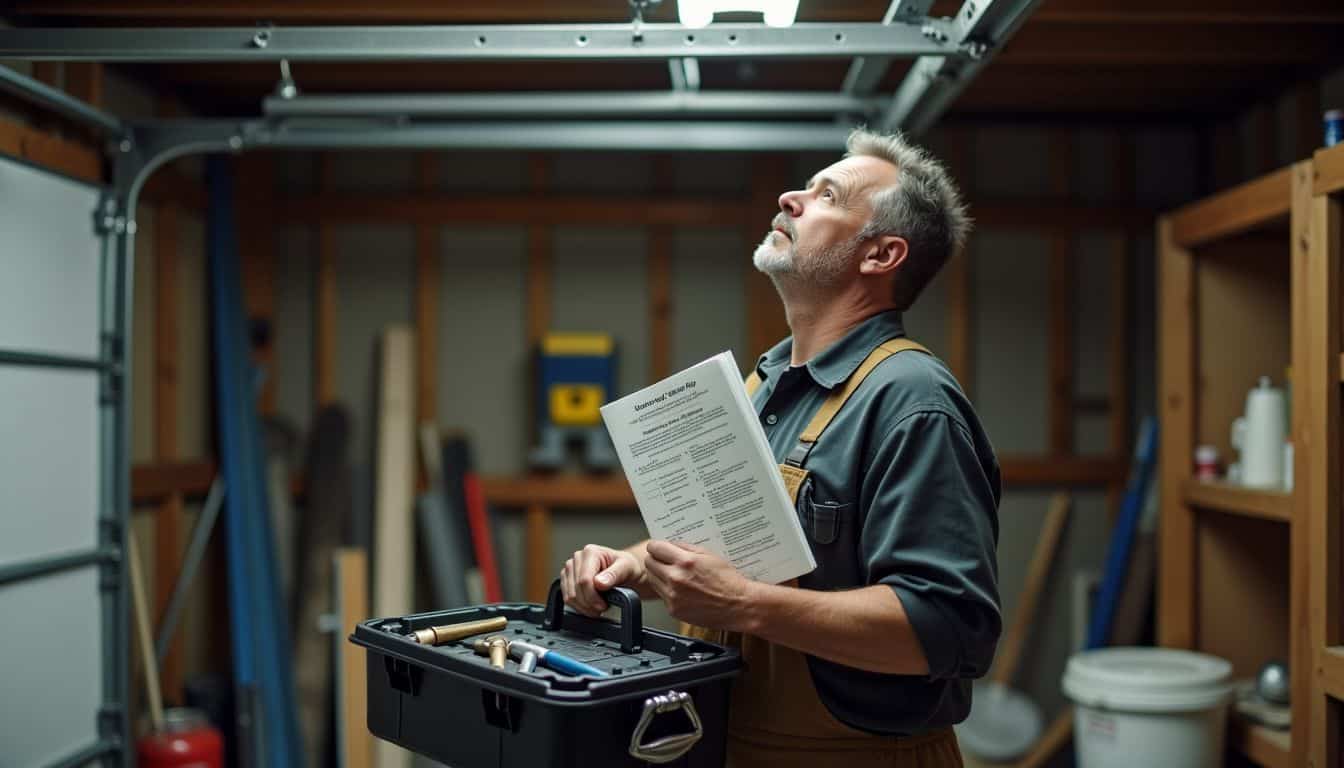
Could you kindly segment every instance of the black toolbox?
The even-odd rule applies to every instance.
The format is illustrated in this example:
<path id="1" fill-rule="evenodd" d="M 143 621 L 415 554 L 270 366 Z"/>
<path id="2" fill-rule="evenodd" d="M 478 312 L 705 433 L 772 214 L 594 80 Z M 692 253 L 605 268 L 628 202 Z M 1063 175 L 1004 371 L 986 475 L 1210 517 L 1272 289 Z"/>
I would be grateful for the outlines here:
<path id="1" fill-rule="evenodd" d="M 620 623 L 565 611 L 558 582 L 552 583 L 546 607 L 533 603 L 502 603 L 360 622 L 349 640 L 366 649 L 368 727 L 374 735 L 456 768 L 609 768 L 657 763 L 692 768 L 720 768 L 724 762 L 730 684 L 743 665 L 737 650 L 642 626 L 640 599 L 633 591 L 618 587 L 603 595 L 621 610 Z M 475 653 L 471 644 L 483 634 L 437 646 L 419 644 L 406 635 L 427 627 L 498 617 L 507 618 L 507 628 L 493 633 L 548 648 L 609 673 L 604 677 L 563 675 L 542 666 L 523 674 L 512 657 L 503 670 L 491 667 L 488 659 Z"/>

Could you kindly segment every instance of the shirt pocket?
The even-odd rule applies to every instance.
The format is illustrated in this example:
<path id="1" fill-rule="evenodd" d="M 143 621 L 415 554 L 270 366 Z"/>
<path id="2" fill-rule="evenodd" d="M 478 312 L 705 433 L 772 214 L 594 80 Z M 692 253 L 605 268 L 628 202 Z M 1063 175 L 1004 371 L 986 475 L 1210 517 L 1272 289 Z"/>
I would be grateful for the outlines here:
<path id="1" fill-rule="evenodd" d="M 800 523 L 818 564 L 816 570 L 801 580 L 800 585 L 828 589 L 856 587 L 860 571 L 857 547 L 858 543 L 855 516 L 855 507 L 853 503 L 831 498 L 820 489 L 810 476 L 800 491 L 798 509 Z"/>

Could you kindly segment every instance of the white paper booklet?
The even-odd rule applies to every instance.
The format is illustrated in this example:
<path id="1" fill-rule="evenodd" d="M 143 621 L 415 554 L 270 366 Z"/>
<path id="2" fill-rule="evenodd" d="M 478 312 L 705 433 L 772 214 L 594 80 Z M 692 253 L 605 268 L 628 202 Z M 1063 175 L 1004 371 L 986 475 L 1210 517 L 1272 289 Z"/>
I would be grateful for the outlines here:
<path id="1" fill-rule="evenodd" d="M 724 352 L 648 387 L 604 406 L 600 410 L 651 537 L 698 545 L 727 559 L 748 578 L 776 584 L 812 571 L 817 566 L 731 353 Z"/>

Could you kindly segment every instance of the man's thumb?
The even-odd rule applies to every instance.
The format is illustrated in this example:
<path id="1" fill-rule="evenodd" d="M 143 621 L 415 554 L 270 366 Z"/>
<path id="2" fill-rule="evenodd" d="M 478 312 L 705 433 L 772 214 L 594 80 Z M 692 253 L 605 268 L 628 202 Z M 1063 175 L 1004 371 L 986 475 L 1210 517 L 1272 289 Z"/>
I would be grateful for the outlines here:
<path id="1" fill-rule="evenodd" d="M 595 579 L 597 585 L 604 588 L 614 586 L 624 580 L 626 576 L 625 570 L 619 562 L 611 566 L 597 575 Z"/>

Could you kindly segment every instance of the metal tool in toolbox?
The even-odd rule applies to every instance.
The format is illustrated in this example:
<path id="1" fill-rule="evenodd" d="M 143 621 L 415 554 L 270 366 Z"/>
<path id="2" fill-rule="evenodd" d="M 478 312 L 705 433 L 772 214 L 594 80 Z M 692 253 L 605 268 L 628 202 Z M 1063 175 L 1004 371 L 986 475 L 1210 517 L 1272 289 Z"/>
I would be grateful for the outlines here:
<path id="1" fill-rule="evenodd" d="M 370 620 L 357 625 L 350 641 L 365 648 L 368 667 L 368 726 L 374 735 L 458 768 L 629 766 L 670 763 L 689 768 L 719 768 L 724 761 L 729 693 L 742 664 L 737 650 L 669 632 L 643 627 L 639 595 L 621 587 L 603 595 L 620 610 L 620 622 L 565 611 L 557 580 L 545 606 L 532 603 L 498 603 L 404 617 Z M 439 645 L 417 642 L 416 637 L 440 638 L 462 635 Z"/>

